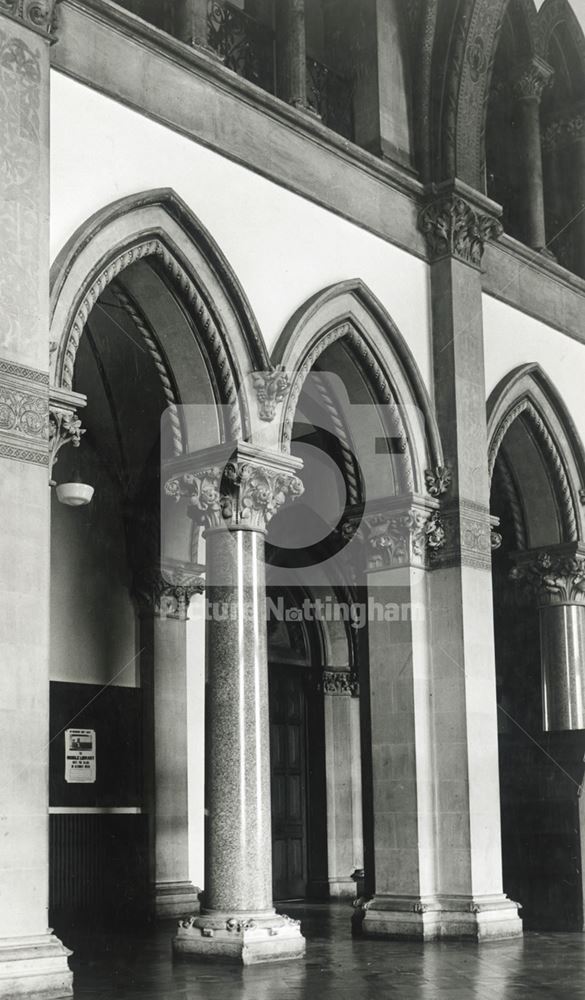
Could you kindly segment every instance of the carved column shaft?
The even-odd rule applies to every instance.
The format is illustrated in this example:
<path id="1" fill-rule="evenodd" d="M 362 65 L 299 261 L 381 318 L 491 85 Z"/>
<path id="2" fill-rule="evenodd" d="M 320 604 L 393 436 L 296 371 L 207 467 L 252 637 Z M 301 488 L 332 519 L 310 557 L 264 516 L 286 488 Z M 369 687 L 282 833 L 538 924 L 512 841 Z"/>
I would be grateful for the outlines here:
<path id="1" fill-rule="evenodd" d="M 204 909 L 200 917 L 180 926 L 174 943 L 176 951 L 204 957 L 228 954 L 244 963 L 301 956 L 305 944 L 297 925 L 275 914 L 272 905 L 270 762 L 264 537 L 267 523 L 288 498 L 300 495 L 303 486 L 293 473 L 295 461 L 258 452 L 246 444 L 234 448 L 216 450 L 210 463 L 185 459 L 179 467 L 195 465 L 194 471 L 182 472 L 166 482 L 166 493 L 176 499 L 187 498 L 189 514 L 206 527 L 206 647 L 208 682 L 206 705 L 206 803 L 207 811 Z"/>
<path id="2" fill-rule="evenodd" d="M 543 91 L 552 79 L 553 70 L 539 59 L 535 59 L 522 69 L 514 82 L 513 88 L 516 99 L 518 119 L 518 144 L 517 151 L 522 174 L 522 196 L 524 200 L 524 227 L 526 242 L 533 248 L 540 251 L 546 248 L 546 228 L 545 223 L 542 156 L 540 124 L 540 104 Z"/>

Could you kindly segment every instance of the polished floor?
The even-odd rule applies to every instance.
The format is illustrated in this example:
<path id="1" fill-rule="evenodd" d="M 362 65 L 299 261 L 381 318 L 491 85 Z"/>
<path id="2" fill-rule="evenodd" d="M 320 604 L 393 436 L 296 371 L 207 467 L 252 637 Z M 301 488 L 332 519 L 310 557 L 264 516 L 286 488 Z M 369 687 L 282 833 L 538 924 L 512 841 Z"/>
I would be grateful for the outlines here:
<path id="1" fill-rule="evenodd" d="M 71 963 L 75 973 L 75 1000 L 277 1000 L 446 1000 L 552 1000 L 556 998 L 585 998 L 585 934 L 526 934 L 522 940 L 476 945 L 469 943 L 432 943 L 422 946 L 416 943 L 351 939 L 349 918 L 352 909 L 346 904 L 287 904 L 285 911 L 300 919 L 308 942 L 306 960 L 246 968 L 172 961 L 170 949 L 171 924 L 146 932 L 137 930 L 113 936 L 69 934 L 66 943 L 77 948 Z"/>

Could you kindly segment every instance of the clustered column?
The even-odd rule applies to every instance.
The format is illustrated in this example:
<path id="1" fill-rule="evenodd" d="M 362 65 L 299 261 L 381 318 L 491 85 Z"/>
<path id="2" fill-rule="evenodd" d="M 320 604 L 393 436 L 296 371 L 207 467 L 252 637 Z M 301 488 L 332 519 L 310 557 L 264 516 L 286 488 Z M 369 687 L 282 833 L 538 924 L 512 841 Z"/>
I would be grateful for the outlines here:
<path id="1" fill-rule="evenodd" d="M 513 576 L 529 583 L 533 587 L 539 606 L 543 713 L 543 730 L 548 731 L 585 730 L 585 548 L 576 542 L 549 549 L 517 554 Z"/>
<path id="2" fill-rule="evenodd" d="M 208 682 L 206 709 L 206 796 L 207 814 L 204 905 L 200 915 L 181 922 L 173 944 L 177 953 L 201 958 L 230 957 L 246 964 L 302 956 L 305 944 L 298 923 L 275 913 L 272 903 L 270 769 L 264 539 L 267 522 L 284 503 L 303 492 L 295 460 L 240 444 L 199 454 L 174 465 L 164 487 L 168 496 L 179 501 L 186 499 L 190 515 L 205 525 L 207 614 L 206 639 Z"/>
<path id="3" fill-rule="evenodd" d="M 187 677 L 187 654 L 186 633 L 189 604 L 192 596 L 203 591 L 203 579 L 175 567 L 141 574 L 134 587 L 140 615 L 141 676 L 144 716 L 145 798 L 150 819 L 150 867 L 151 901 L 155 917 L 177 917 L 198 910 L 198 890 L 189 880 L 188 777 Z"/>
<path id="4" fill-rule="evenodd" d="M 514 81 L 513 88 L 518 110 L 519 124 L 517 153 L 521 169 L 525 239 L 529 246 L 538 251 L 544 251 L 547 243 L 545 221 L 543 181 L 543 169 L 540 121 L 540 103 L 544 89 L 552 81 L 553 71 L 547 64 L 538 58 L 534 58 L 530 63 L 524 66 Z"/>

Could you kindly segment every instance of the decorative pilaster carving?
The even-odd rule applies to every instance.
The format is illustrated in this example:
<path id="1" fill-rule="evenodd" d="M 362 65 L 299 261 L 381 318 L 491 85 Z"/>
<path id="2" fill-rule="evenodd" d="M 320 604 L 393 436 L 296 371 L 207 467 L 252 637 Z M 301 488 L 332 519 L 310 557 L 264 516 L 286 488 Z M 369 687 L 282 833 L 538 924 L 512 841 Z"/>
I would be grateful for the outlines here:
<path id="1" fill-rule="evenodd" d="M 540 606 L 567 604 L 576 604 L 585 605 L 585 552 L 577 549 L 573 546 L 573 551 L 553 550 L 523 554 L 511 571 L 511 577 L 528 585 L 536 594 Z"/>
<path id="2" fill-rule="evenodd" d="M 425 483 L 428 494 L 434 498 L 438 498 L 447 492 L 452 482 L 452 471 L 446 467 L 439 466 L 425 470 Z"/>
<path id="3" fill-rule="evenodd" d="M 458 194 L 449 193 L 429 203 L 419 214 L 419 226 L 426 238 L 428 251 L 431 261 L 447 256 L 451 256 L 477 267 L 481 265 L 485 244 L 489 240 L 497 240 L 504 230 L 498 219 L 474 207 Z"/>
<path id="4" fill-rule="evenodd" d="M 355 697 L 359 697 L 359 680 L 357 672 L 343 670 L 324 670 L 322 674 L 322 689 L 324 694 L 331 695 L 337 695 Z"/>
<path id="5" fill-rule="evenodd" d="M 251 448 L 239 447 L 223 465 L 215 464 L 184 472 L 168 480 L 165 484 L 165 493 L 178 502 L 183 498 L 187 499 L 189 516 L 209 528 L 246 528 L 252 530 L 265 530 L 269 522 L 287 500 L 294 500 L 303 494 L 304 489 L 301 480 L 276 456 L 265 455 L 266 461 Z"/>
<path id="6" fill-rule="evenodd" d="M 204 571 L 202 566 L 191 569 L 180 567 L 169 568 L 164 567 L 145 572 L 135 581 L 134 594 L 141 614 L 174 619 L 183 621 L 187 619 L 190 601 L 195 594 L 203 593 L 205 586 Z"/>
<path id="7" fill-rule="evenodd" d="M 0 14 L 5 14 L 21 22 L 26 26 L 43 35 L 50 36 L 55 26 L 55 17 L 56 7 L 59 0 L 0 0 Z"/>
<path id="8" fill-rule="evenodd" d="M 522 66 L 512 83 L 513 94 L 517 100 L 534 100 L 539 102 L 545 89 L 551 84 L 554 76 L 554 69 L 537 57 Z"/>
<path id="9" fill-rule="evenodd" d="M 433 555 L 433 563 L 437 566 L 445 567 L 459 564 L 482 569 L 491 569 L 491 558 L 492 550 L 498 547 L 499 534 L 494 531 L 494 525 L 488 509 L 482 505 L 460 497 L 458 502 L 449 504 L 441 513 L 441 518 L 444 528 L 445 539 L 444 546 Z"/>
<path id="10" fill-rule="evenodd" d="M 262 421 L 269 422 L 273 420 L 276 414 L 277 405 L 283 401 L 289 384 L 289 375 L 279 368 L 272 371 L 254 372 L 252 378 L 259 406 L 259 416 Z"/>

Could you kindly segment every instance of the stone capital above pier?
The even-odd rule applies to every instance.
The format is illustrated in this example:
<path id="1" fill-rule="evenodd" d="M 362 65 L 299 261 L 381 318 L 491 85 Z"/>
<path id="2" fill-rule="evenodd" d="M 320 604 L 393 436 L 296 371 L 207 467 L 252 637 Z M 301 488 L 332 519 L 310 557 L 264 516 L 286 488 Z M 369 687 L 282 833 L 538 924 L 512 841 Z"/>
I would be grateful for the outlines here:
<path id="1" fill-rule="evenodd" d="M 293 457 L 256 448 L 244 442 L 220 446 L 190 455 L 168 465 L 165 469 L 164 493 L 178 503 L 185 500 L 190 518 L 209 529 L 248 530 L 265 531 L 270 520 L 286 502 L 302 495 L 304 488 L 298 474 L 303 463 Z"/>
<path id="2" fill-rule="evenodd" d="M 480 267 L 486 242 L 498 239 L 504 230 L 499 219 L 502 210 L 497 204 L 479 196 L 460 183 L 449 183 L 430 190 L 428 200 L 419 215 L 419 227 L 425 237 L 431 263 L 446 257 L 451 257 L 478 268 Z"/>
<path id="3" fill-rule="evenodd" d="M 162 618 L 170 618 L 182 621 L 187 620 L 190 601 L 195 594 L 203 593 L 205 587 L 204 566 L 195 566 L 163 565 L 163 566 L 144 571 L 136 576 L 133 589 L 136 601 L 141 614 Z"/>
<path id="4" fill-rule="evenodd" d="M 511 572 L 512 578 L 528 585 L 535 592 L 540 607 L 568 604 L 585 605 L 585 545 L 577 542 L 546 548 L 518 553 L 513 556 L 515 564 Z"/>
<path id="5" fill-rule="evenodd" d="M 0 15 L 4 14 L 20 22 L 27 27 L 42 35 L 50 38 L 55 28 L 55 13 L 59 0 L 0 0 Z"/>
<path id="6" fill-rule="evenodd" d="M 396 569 L 412 566 L 424 568 L 428 565 L 431 552 L 444 544 L 444 533 L 438 510 L 438 502 L 434 499 L 410 495 L 391 498 L 370 503 L 365 513 L 347 518 L 342 527 L 342 532 L 347 539 L 353 538 L 362 543 L 364 567 L 367 572 L 388 569 Z"/>

